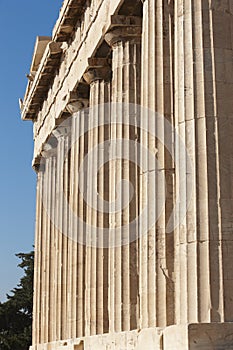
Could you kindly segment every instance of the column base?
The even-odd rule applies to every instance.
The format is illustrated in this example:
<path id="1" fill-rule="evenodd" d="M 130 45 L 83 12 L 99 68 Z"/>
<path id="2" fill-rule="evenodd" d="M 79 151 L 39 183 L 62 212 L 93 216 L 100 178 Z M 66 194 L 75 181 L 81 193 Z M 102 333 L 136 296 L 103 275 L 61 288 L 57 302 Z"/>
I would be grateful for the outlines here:
<path id="1" fill-rule="evenodd" d="M 163 329 L 159 328 L 151 328 L 126 332 L 108 334 L 86 337 L 79 339 L 72 339 L 65 341 L 61 341 L 45 344 L 41 344 L 31 347 L 30 350 L 233 350 L 233 322 L 231 323 L 222 323 L 198 324 L 178 325 L 170 326 Z"/>

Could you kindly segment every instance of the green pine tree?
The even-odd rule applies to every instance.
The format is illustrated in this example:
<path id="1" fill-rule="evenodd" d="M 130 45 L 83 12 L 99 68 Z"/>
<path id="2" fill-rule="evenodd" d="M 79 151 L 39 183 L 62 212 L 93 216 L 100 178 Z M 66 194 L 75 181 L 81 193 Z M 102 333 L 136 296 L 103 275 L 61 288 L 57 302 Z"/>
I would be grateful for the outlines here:
<path id="1" fill-rule="evenodd" d="M 22 277 L 18 286 L 11 291 L 12 295 L 7 295 L 7 301 L 3 303 L 0 303 L 0 350 L 27 350 L 31 344 L 32 309 L 33 301 L 33 277 L 34 257 L 34 253 L 33 251 L 29 253 L 21 253 L 15 255 L 22 261 L 18 266 L 24 270 L 24 276 Z"/>

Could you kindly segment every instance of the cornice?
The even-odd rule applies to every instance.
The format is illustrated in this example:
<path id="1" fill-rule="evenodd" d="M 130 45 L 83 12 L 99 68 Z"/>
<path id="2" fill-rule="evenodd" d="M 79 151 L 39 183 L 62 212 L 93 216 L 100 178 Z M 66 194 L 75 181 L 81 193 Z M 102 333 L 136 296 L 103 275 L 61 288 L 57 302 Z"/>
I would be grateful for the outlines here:
<path id="1" fill-rule="evenodd" d="M 21 113 L 21 118 L 24 120 L 35 120 L 37 114 L 40 108 L 41 104 L 44 100 L 54 78 L 56 70 L 60 62 L 61 56 L 63 51 L 62 48 L 62 43 L 51 42 L 47 46 L 44 53 L 37 71 L 33 80 L 29 88 L 28 87 L 28 92 L 25 96 L 25 99 L 22 104 Z"/>
<path id="2" fill-rule="evenodd" d="M 52 37 L 54 42 L 60 42 L 67 41 L 74 30 L 77 22 L 84 12 L 86 7 L 86 0 L 65 0 L 60 11 L 59 17 L 54 27 Z"/>
<path id="3" fill-rule="evenodd" d="M 62 44 L 67 41 L 72 33 L 79 18 L 81 17 L 85 10 L 85 0 L 65 0 L 60 11 L 59 17 L 53 30 L 52 41 L 48 44 L 46 48 L 38 69 L 32 81 L 30 81 L 27 90 L 23 103 L 21 105 L 21 118 L 24 120 L 35 120 L 38 112 L 42 104 L 45 99 L 56 72 L 60 64 L 60 59 L 63 51 L 62 48 Z"/>

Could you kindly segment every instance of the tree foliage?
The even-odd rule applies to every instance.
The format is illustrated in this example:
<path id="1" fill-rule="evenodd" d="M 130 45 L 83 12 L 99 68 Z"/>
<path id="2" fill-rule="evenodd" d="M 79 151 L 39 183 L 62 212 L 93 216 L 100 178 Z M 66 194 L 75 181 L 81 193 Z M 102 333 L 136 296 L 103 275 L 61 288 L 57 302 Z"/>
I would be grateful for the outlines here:
<path id="1" fill-rule="evenodd" d="M 0 350 L 27 350 L 31 344 L 32 309 L 33 299 L 33 277 L 34 257 L 34 253 L 33 251 L 29 253 L 21 253 L 15 255 L 22 261 L 18 266 L 24 270 L 24 276 L 22 277 L 18 286 L 11 291 L 11 295 L 7 295 L 7 301 L 3 303 L 0 303 Z"/>

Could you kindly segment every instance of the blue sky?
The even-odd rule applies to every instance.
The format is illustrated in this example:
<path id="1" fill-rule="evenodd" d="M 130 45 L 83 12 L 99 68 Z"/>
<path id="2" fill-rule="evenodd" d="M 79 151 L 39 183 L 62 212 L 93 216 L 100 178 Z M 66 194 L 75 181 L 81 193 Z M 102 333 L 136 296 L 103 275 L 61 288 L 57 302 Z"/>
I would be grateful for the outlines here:
<path id="1" fill-rule="evenodd" d="M 14 254 L 20 252 L 27 252 L 31 250 L 34 238 L 35 204 L 35 195 L 36 177 L 31 167 L 31 163 L 33 151 L 32 132 L 32 122 L 21 122 L 18 104 L 18 99 L 23 97 L 27 82 L 26 75 L 29 71 L 36 35 L 50 35 L 58 15 L 63 0 L 42 0 L 38 1 L 32 0 L 0 0 L 0 30 L 1 34 L 0 65 L 0 108 L 1 128 L 0 147 L 1 155 L 0 178 L 0 279 L 0 301 L 5 300 L 5 294 L 15 287 L 22 275 L 21 269 L 17 268 L 18 260 Z"/>

